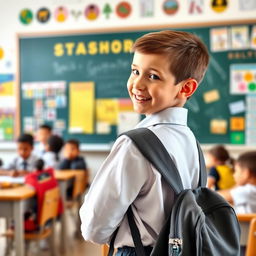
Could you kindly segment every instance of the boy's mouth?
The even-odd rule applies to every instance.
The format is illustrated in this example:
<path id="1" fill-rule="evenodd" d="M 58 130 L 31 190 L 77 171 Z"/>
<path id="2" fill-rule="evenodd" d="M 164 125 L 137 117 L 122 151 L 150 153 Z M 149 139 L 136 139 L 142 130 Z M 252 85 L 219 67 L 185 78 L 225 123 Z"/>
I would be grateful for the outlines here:
<path id="1" fill-rule="evenodd" d="M 142 97 L 144 96 L 134 94 L 135 99 L 138 101 L 144 102 L 147 101 L 151 100 L 151 97 Z"/>

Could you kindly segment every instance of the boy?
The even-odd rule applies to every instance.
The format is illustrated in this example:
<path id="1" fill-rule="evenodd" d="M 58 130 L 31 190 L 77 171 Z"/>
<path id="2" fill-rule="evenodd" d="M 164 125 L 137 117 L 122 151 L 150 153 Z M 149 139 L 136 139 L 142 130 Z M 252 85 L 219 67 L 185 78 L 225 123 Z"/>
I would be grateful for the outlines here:
<path id="1" fill-rule="evenodd" d="M 235 170 L 234 177 L 237 186 L 231 189 L 218 191 L 229 203 L 233 204 L 236 213 L 242 213 L 240 214 L 249 213 L 256 213 L 256 151 L 250 151 L 252 152 L 247 152 L 241 155 L 237 160 L 235 164 Z"/>
<path id="2" fill-rule="evenodd" d="M 41 157 L 42 157 L 45 152 L 45 147 L 47 143 L 49 138 L 52 134 L 52 127 L 46 124 L 44 124 L 40 126 L 37 132 L 37 137 L 36 135 L 37 142 L 35 146 L 34 153 L 36 156 Z"/>
<path id="3" fill-rule="evenodd" d="M 164 145 L 176 164 L 181 176 L 184 188 L 194 188 L 198 185 L 199 173 L 199 157 L 195 137 L 187 125 L 187 111 L 183 106 L 196 90 L 204 75 L 208 65 L 209 57 L 206 47 L 198 37 L 189 33 L 177 31 L 162 31 L 144 35 L 136 41 L 133 47 L 134 56 L 131 68 L 131 74 L 127 83 L 128 91 L 136 112 L 147 115 L 145 119 L 140 122 L 136 127 L 146 127 L 154 132 Z M 109 243 L 115 230 L 119 227 L 114 246 L 119 249 L 116 255 L 135 255 L 134 246 L 127 221 L 126 212 L 130 204 L 147 255 L 149 255 L 170 210 L 174 199 L 174 194 L 162 178 L 160 174 L 142 155 L 129 138 L 123 135 L 117 139 L 109 155 L 98 172 L 80 210 L 81 224 L 83 238 L 99 244 Z"/>
<path id="4" fill-rule="evenodd" d="M 80 156 L 79 143 L 78 141 L 74 139 L 69 139 L 71 140 L 66 141 L 63 151 L 64 159 L 62 159 L 59 165 L 59 169 L 63 170 L 67 169 L 71 169 L 78 170 L 78 169 L 82 170 L 86 170 L 87 168 L 86 162 L 85 162 L 84 158 Z"/>
<path id="5" fill-rule="evenodd" d="M 18 156 L 14 158 L 12 162 L 7 165 L 5 169 L 8 169 L 0 172 L 0 174 L 5 175 L 16 176 L 25 175 L 34 170 L 34 166 L 35 162 L 38 158 L 32 154 L 34 140 L 32 135 L 28 134 L 22 134 L 17 140 L 17 150 Z"/>

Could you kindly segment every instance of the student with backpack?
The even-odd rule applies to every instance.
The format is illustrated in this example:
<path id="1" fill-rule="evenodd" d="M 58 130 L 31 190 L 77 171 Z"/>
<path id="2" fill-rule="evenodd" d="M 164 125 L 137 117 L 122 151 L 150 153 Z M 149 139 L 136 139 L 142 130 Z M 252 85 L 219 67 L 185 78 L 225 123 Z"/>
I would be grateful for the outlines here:
<path id="1" fill-rule="evenodd" d="M 147 128 L 163 144 L 169 158 L 172 159 L 179 175 L 184 189 L 194 189 L 198 186 L 200 173 L 199 153 L 196 140 L 192 132 L 187 125 L 187 109 L 182 107 L 193 94 L 202 80 L 207 68 L 209 57 L 206 47 L 198 37 L 189 33 L 178 31 L 162 31 L 147 34 L 138 39 L 133 46 L 134 57 L 131 67 L 131 74 L 127 84 L 129 94 L 136 112 L 146 115 L 146 118 L 139 123 L 136 128 Z M 110 255 L 112 255 L 113 245 L 118 250 L 116 256 L 150 255 L 156 244 L 162 228 L 168 219 L 176 197 L 176 191 L 169 186 L 167 180 L 133 142 L 129 135 L 121 135 L 116 141 L 109 155 L 96 175 L 80 210 L 80 216 L 82 223 L 81 228 L 84 239 L 101 244 L 110 243 L 111 247 Z M 151 146 L 152 150 L 156 147 L 155 153 L 159 147 L 153 142 Z M 141 244 L 139 251 L 136 243 L 139 239 Z M 158 252 L 154 255 L 176 255 L 174 254 L 163 254 Z M 138 136 L 140 138 L 144 136 L 144 132 Z M 177 240 L 173 239 L 174 246 Z M 167 251 L 168 249 L 168 236 L 167 238 Z M 161 157 L 160 153 L 156 158 Z M 195 255 L 191 250 L 191 255 Z"/>

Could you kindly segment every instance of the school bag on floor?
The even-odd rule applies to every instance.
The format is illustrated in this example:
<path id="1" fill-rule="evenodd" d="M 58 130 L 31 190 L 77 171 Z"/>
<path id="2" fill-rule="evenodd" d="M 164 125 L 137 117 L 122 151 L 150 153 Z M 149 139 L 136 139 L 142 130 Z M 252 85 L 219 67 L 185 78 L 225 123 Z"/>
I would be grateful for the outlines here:
<path id="1" fill-rule="evenodd" d="M 150 255 L 156 256 L 240 256 L 240 227 L 235 213 L 232 207 L 219 195 L 215 192 L 205 187 L 206 181 L 206 170 L 202 152 L 198 143 L 197 144 L 199 154 L 200 176 L 198 188 L 194 189 L 184 189 L 182 183 L 179 173 L 173 161 L 163 145 L 156 135 L 150 130 L 146 128 L 140 128 L 123 133 L 131 138 L 133 142 L 148 161 L 150 161 L 153 165 L 161 174 L 165 181 L 170 185 L 176 196 L 171 212 L 158 237 L 155 245 Z M 139 231 L 135 223 L 131 207 L 129 207 L 127 213 L 128 220 L 134 243 L 137 256 L 144 256 L 146 255 L 141 241 Z M 109 255 L 112 255 L 115 236 L 114 234 L 110 244 L 110 251 Z"/>

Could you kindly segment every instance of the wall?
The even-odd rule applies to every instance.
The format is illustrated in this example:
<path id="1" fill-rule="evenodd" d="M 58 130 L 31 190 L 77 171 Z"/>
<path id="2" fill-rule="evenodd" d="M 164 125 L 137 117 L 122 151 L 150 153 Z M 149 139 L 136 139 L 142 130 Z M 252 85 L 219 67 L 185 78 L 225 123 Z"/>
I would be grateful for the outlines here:
<path id="1" fill-rule="evenodd" d="M 224 12 L 215 12 L 211 7 L 211 0 L 195 0 L 195 2 L 202 2 L 203 14 L 188 14 L 189 0 L 180 0 L 178 12 L 173 15 L 168 15 L 163 12 L 163 3 L 166 1 L 150 0 L 127 0 L 132 6 L 132 11 L 130 16 L 126 18 L 120 18 L 115 14 L 115 9 L 120 0 L 111 0 L 109 3 L 113 11 L 107 19 L 106 15 L 100 14 L 96 20 L 92 21 L 85 18 L 84 13 L 85 8 L 94 1 L 81 0 L 7 0 L 0 0 L 0 25 L 1 29 L 0 36 L 0 47 L 4 52 L 4 56 L 0 60 L 0 74 L 9 73 L 16 74 L 16 33 L 39 32 L 54 32 L 70 30 L 80 30 L 102 28 L 119 28 L 130 27 L 145 26 L 152 27 L 156 25 L 165 25 L 171 27 L 176 27 L 196 23 L 207 25 L 207 23 L 227 21 L 229 22 L 234 20 L 241 21 L 251 19 L 255 19 L 256 15 L 254 0 L 227 1 L 231 4 Z M 48 22 L 43 24 L 38 22 L 35 17 L 38 10 L 42 7 L 46 7 L 53 13 L 58 6 L 65 6 L 70 12 L 67 20 L 62 23 L 58 23 L 52 16 Z M 83 154 L 86 156 L 88 163 L 92 171 L 92 176 L 94 176 L 98 168 L 109 152 L 109 148 L 99 151 L 93 147 L 89 149 L 82 147 Z M 15 154 L 15 143 L 0 143 L 0 157 L 7 161 Z M 34 18 L 31 24 L 26 25 L 22 24 L 19 20 L 20 11 L 25 8 L 29 8 L 33 12 Z M 145 17 L 141 17 L 141 6 L 146 3 L 153 6 L 153 16 Z M 235 156 L 245 149 L 251 149 L 247 146 L 230 146 L 231 154 Z M 96 0 L 97 4 L 100 10 L 106 5 L 106 0 Z M 206 150 L 210 145 L 205 145 L 202 147 Z M 244 1 L 248 4 L 245 6 L 241 5 Z M 245 10 L 241 11 L 242 6 Z"/>

